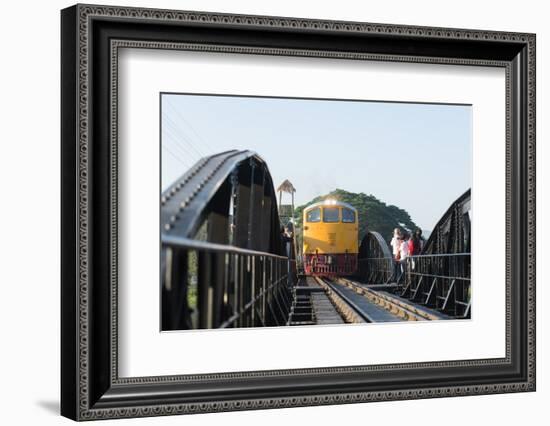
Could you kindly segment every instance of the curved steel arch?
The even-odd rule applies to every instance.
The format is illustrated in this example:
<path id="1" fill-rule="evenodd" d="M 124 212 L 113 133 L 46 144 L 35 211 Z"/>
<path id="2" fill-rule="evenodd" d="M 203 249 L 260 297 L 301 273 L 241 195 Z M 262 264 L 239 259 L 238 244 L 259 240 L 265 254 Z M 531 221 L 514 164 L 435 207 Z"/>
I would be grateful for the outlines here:
<path id="1" fill-rule="evenodd" d="M 242 151 L 232 150 L 203 158 L 165 191 L 161 197 L 161 236 L 198 239 L 281 255 L 284 254 L 281 238 L 280 225 L 273 182 L 266 163 L 259 155 L 252 151 Z"/>
<path id="2" fill-rule="evenodd" d="M 375 231 L 368 231 L 360 243 L 358 259 L 358 273 L 360 278 L 366 282 L 378 284 L 385 283 L 389 280 L 393 271 L 392 264 L 392 253 L 386 241 L 381 234 Z"/>
<path id="3" fill-rule="evenodd" d="M 270 326 L 284 325 L 288 319 L 290 307 L 290 289 L 296 272 L 293 252 L 282 235 L 273 182 L 265 161 L 256 152 L 231 150 L 201 159 L 161 195 L 161 222 L 162 330 L 202 328 Z"/>
<path id="4" fill-rule="evenodd" d="M 391 258 L 392 256 L 389 246 L 385 240 L 379 232 L 373 231 L 368 231 L 366 235 L 362 239 L 359 250 L 359 258 L 376 257 L 384 258 L 388 257 Z"/>
<path id="5" fill-rule="evenodd" d="M 471 209 L 471 189 L 469 189 L 453 202 L 437 223 L 431 233 L 428 239 L 423 246 L 422 254 L 440 254 L 469 253 L 471 250 L 471 221 L 469 213 Z"/>

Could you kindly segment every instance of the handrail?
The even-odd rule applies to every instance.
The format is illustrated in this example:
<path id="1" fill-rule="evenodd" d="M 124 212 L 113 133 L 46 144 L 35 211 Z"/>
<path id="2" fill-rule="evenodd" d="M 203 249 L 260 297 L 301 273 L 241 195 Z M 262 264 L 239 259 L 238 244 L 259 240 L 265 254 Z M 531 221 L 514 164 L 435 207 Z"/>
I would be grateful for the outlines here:
<path id="1" fill-rule="evenodd" d="M 288 257 L 266 252 L 247 249 L 234 246 L 208 242 L 183 237 L 173 236 L 168 236 L 163 236 L 161 243 L 163 247 L 175 247 L 207 251 L 220 252 L 245 255 L 270 257 L 282 260 L 289 260 Z M 295 262 L 295 260 L 291 258 L 290 262 Z"/>
<path id="2" fill-rule="evenodd" d="M 465 253 L 449 253 L 437 254 L 419 255 L 407 256 L 407 260 L 409 258 L 415 258 L 413 259 L 420 258 L 443 257 L 460 256 L 470 256 L 471 254 L 472 253 L 468 253 L 464 252 Z M 389 258 L 385 257 L 379 257 L 375 258 L 362 258 L 358 259 L 359 261 L 364 260 L 386 260 Z"/>

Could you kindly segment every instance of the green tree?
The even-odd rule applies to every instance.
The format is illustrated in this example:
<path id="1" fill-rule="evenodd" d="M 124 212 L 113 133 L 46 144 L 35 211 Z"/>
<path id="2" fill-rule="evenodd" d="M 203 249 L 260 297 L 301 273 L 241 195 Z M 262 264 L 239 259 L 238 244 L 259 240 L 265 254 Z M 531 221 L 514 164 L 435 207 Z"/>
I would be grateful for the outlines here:
<path id="1" fill-rule="evenodd" d="M 357 209 L 359 221 L 359 240 L 361 241 L 368 230 L 379 232 L 386 240 L 390 240 L 394 228 L 398 227 L 406 231 L 408 230 L 413 231 L 418 227 L 412 220 L 407 211 L 396 206 L 386 204 L 372 195 L 368 195 L 364 193 L 352 193 L 341 189 L 337 189 L 327 194 L 316 197 L 309 202 L 295 208 L 294 217 L 298 232 L 301 234 L 303 216 L 303 210 L 311 204 L 329 199 L 333 199 L 348 203 Z"/>

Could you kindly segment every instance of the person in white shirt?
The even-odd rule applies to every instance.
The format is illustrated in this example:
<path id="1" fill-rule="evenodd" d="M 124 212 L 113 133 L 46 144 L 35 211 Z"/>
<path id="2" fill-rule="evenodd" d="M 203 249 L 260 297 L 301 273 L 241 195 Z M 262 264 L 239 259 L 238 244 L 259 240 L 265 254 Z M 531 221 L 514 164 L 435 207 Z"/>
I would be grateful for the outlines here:
<path id="1" fill-rule="evenodd" d="M 393 234 L 390 244 L 392 248 L 393 258 L 393 271 L 392 275 L 388 281 L 388 282 L 393 281 L 397 281 L 399 277 L 400 273 L 400 250 L 402 235 L 400 228 L 395 228 Z"/>
<path id="2" fill-rule="evenodd" d="M 402 236 L 401 232 L 399 228 L 395 228 L 393 234 L 390 244 L 392 248 L 393 254 L 394 259 L 398 260 L 399 254 L 399 248 L 401 244 L 401 240 Z"/>
<path id="3" fill-rule="evenodd" d="M 409 251 L 408 236 L 404 235 L 401 240 L 401 244 L 399 246 L 399 251 L 400 255 L 399 256 L 400 268 L 402 276 L 406 273 L 407 265 L 407 259 L 409 256 Z"/>

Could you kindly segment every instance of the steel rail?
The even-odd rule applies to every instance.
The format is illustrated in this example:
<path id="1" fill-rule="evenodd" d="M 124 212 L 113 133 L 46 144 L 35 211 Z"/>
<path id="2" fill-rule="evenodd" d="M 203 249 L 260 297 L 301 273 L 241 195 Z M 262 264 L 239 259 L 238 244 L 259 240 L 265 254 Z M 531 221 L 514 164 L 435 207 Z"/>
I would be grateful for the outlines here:
<path id="1" fill-rule="evenodd" d="M 389 299 L 384 297 L 377 292 L 371 291 L 357 291 L 363 289 L 348 280 L 338 278 L 338 281 L 362 295 L 371 303 L 386 310 L 390 314 L 405 321 L 423 321 L 433 319 L 443 319 L 440 317 L 429 318 L 427 315 L 423 316 L 413 310 L 410 306 L 400 305 Z M 336 294 L 340 300 L 333 300 L 339 311 L 345 311 L 344 303 L 348 305 L 354 311 L 356 315 L 362 318 L 366 322 L 372 323 L 379 322 L 369 315 L 332 283 L 327 280 L 316 277 L 320 284 Z"/>
<path id="2" fill-rule="evenodd" d="M 393 314 L 407 321 L 422 321 L 441 320 L 450 318 L 445 315 L 438 313 L 429 311 L 411 304 L 404 301 L 383 293 L 366 287 L 348 279 L 339 278 L 339 282 L 352 289 L 359 294 L 363 295 L 372 302 L 380 306 L 389 311 Z"/>
<path id="3" fill-rule="evenodd" d="M 327 290 L 327 294 L 330 300 L 334 303 L 336 308 L 345 321 L 351 323 L 372 323 L 377 322 L 371 316 L 366 313 L 354 302 L 332 283 L 325 278 L 315 277 L 319 284 Z"/>

